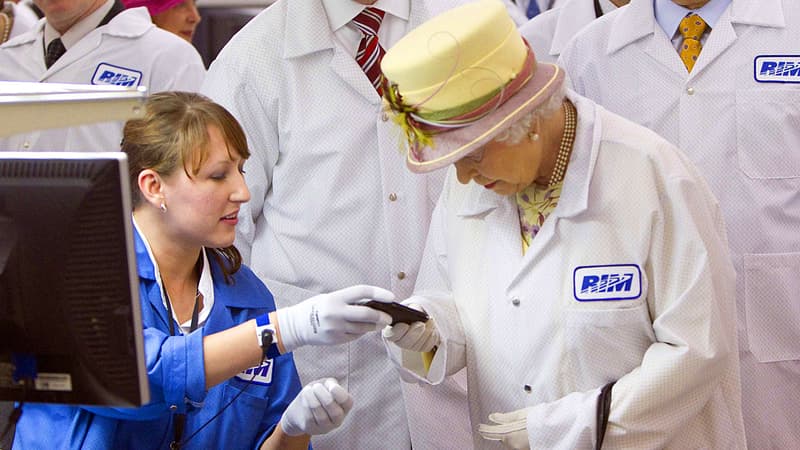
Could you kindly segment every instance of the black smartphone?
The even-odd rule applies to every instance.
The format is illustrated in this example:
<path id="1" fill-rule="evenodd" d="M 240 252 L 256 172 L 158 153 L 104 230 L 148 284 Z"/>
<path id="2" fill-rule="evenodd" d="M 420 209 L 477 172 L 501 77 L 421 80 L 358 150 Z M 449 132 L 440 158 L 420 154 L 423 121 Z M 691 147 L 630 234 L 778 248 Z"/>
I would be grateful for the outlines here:
<path id="1" fill-rule="evenodd" d="M 405 323 L 409 324 L 415 322 L 426 322 L 429 318 L 427 314 L 421 311 L 409 307 L 397 302 L 386 303 L 372 300 L 359 304 L 385 312 L 392 317 L 392 325 L 399 323 Z"/>

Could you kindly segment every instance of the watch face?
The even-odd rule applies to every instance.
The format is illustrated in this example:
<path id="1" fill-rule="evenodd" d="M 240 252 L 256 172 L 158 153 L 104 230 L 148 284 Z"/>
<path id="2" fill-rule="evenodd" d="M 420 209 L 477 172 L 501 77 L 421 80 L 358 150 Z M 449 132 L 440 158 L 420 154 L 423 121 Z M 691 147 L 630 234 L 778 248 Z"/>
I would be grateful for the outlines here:
<path id="1" fill-rule="evenodd" d="M 262 349 L 266 351 L 273 343 L 273 338 L 274 334 L 273 330 L 267 328 L 263 328 L 260 332 L 261 345 L 260 345 Z"/>

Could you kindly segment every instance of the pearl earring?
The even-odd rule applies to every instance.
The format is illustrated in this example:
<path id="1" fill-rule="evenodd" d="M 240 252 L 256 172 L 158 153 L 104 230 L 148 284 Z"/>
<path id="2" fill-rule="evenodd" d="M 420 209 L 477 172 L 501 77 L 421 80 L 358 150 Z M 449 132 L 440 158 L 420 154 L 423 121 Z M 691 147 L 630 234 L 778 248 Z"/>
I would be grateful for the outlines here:
<path id="1" fill-rule="evenodd" d="M 532 131 L 528 133 L 528 137 L 530 141 L 534 142 L 539 140 L 540 139 L 540 135 L 537 133 Z"/>
<path id="2" fill-rule="evenodd" d="M 162 201 L 159 207 L 163 214 L 167 212 L 167 208 L 165 203 Z"/>

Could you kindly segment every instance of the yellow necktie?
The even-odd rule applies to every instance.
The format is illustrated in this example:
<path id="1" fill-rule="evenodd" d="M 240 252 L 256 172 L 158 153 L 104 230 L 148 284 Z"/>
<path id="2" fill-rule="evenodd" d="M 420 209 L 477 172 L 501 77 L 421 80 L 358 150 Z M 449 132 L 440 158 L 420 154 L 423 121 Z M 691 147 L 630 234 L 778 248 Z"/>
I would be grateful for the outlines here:
<path id="1" fill-rule="evenodd" d="M 700 39 L 708 26 L 705 22 L 698 14 L 690 14 L 682 19 L 680 25 L 679 30 L 683 38 L 679 52 L 681 59 L 690 73 L 702 49 Z"/>

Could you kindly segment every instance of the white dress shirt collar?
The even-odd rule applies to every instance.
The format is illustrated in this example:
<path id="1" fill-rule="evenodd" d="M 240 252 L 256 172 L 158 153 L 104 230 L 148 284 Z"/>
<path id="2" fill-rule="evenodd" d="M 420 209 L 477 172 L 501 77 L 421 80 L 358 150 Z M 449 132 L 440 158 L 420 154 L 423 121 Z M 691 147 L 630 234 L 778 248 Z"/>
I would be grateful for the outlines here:
<path id="1" fill-rule="evenodd" d="M 674 3 L 672 0 L 654 0 L 654 11 L 656 20 L 667 36 L 671 38 L 675 35 L 682 19 L 691 12 L 698 14 L 705 21 L 707 25 L 713 29 L 721 15 L 731 2 L 731 0 L 711 0 L 703 6 L 695 10 L 690 10 Z"/>
<path id="2" fill-rule="evenodd" d="M 85 36 L 99 25 L 114 5 L 114 0 L 107 0 L 102 6 L 83 19 L 73 25 L 67 32 L 62 35 L 48 23 L 45 23 L 44 34 L 44 47 L 46 48 L 52 40 L 60 37 L 65 48 L 69 49 L 82 39 Z"/>
<path id="3" fill-rule="evenodd" d="M 323 5 L 327 15 L 331 30 L 335 32 L 347 24 L 363 10 L 366 6 L 351 0 L 322 0 Z M 387 13 L 404 20 L 408 21 L 410 13 L 410 0 L 379 0 L 370 7 L 381 9 Z"/>
<path id="4" fill-rule="evenodd" d="M 361 33 L 350 21 L 355 17 L 366 7 L 352 0 L 321 0 L 335 38 L 347 53 L 355 57 L 362 37 Z M 410 0 L 378 0 L 372 7 L 387 11 L 380 28 L 378 34 L 380 44 L 384 49 L 388 49 L 403 37 L 406 33 L 410 15 Z"/>

